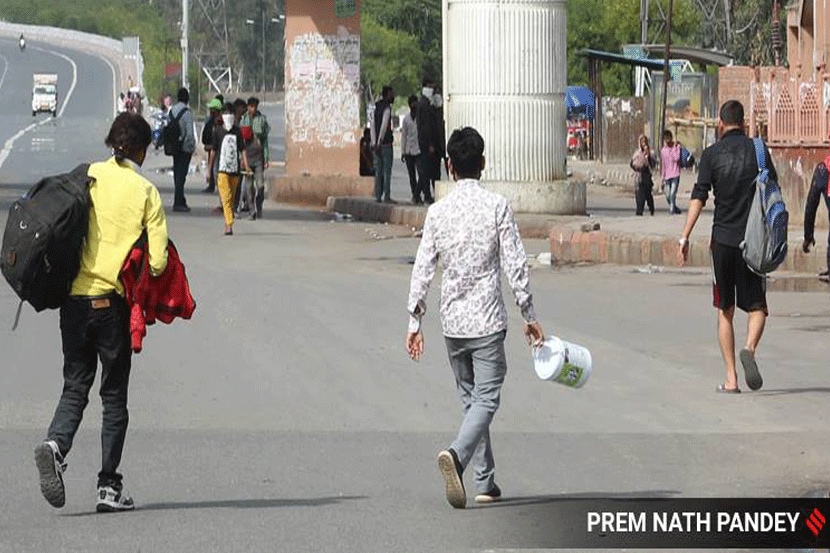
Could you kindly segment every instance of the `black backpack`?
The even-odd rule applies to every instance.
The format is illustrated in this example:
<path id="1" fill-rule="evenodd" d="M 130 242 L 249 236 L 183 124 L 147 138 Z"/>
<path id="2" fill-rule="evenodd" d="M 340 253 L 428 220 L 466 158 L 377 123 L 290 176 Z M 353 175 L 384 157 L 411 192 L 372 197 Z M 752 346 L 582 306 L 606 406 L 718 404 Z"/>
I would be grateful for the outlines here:
<path id="1" fill-rule="evenodd" d="M 172 156 L 181 152 L 181 131 L 179 121 L 187 109 L 189 108 L 185 107 L 173 118 L 168 122 L 163 131 L 163 143 L 165 155 Z"/>
<path id="2" fill-rule="evenodd" d="M 88 164 L 81 164 L 72 172 L 43 178 L 21 198 L 15 201 L 10 209 L 0 251 L 0 271 L 21 300 L 15 321 L 16 328 L 23 302 L 28 301 L 37 312 L 61 307 L 69 295 L 71 286 L 79 271 L 84 240 L 87 234 L 90 208 Z"/>

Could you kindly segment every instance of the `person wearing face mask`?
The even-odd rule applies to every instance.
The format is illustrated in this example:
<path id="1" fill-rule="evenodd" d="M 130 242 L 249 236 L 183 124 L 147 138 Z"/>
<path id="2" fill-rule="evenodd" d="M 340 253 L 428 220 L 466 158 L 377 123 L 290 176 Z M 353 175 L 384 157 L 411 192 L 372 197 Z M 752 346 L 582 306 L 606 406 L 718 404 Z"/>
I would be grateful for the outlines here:
<path id="1" fill-rule="evenodd" d="M 436 109 L 433 103 L 435 92 L 435 81 L 429 77 L 423 80 L 422 94 L 417 106 L 416 121 L 418 132 L 418 139 L 421 156 L 419 162 L 419 196 L 422 196 L 425 203 L 430 204 L 434 202 L 430 184 L 434 177 L 436 160 L 440 158 L 440 137 L 436 123 Z"/>
<path id="2" fill-rule="evenodd" d="M 226 107 L 222 117 L 222 125 L 214 129 L 212 146 L 209 163 L 211 167 L 216 160 L 217 166 L 217 184 L 222 204 L 225 223 L 224 233 L 227 237 L 233 234 L 234 214 L 234 200 L 239 184 L 242 170 L 249 171 L 244 141 L 239 127 L 236 123 L 235 111 L 232 105 Z"/>

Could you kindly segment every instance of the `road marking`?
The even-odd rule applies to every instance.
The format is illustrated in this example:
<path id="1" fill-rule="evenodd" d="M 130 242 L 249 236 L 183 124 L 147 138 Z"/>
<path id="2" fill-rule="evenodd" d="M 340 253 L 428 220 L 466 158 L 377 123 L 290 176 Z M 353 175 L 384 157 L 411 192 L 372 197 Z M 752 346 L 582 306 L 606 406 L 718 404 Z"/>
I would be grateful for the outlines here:
<path id="1" fill-rule="evenodd" d="M 72 67 L 73 75 L 72 82 L 66 96 L 66 99 L 62 102 L 62 106 L 57 115 L 58 117 L 62 116 L 65 109 L 68 104 L 77 83 L 77 65 L 71 58 L 61 53 L 51 50 L 41 50 L 62 58 L 69 62 Z"/>
<path id="2" fill-rule="evenodd" d="M 9 67 L 9 63 L 8 59 L 4 55 L 0 54 L 0 59 L 2 59 L 5 65 L 4 68 L 2 76 L 0 76 L 0 89 L 2 89 Z"/>
<path id="3" fill-rule="evenodd" d="M 0 170 L 8 158 L 13 148 L 15 142 L 27 133 L 42 125 L 52 121 L 52 117 L 31 124 L 19 131 L 5 142 L 3 149 L 0 152 Z M 72 82 L 60 109 L 57 115 L 60 118 L 68 104 L 77 83 L 77 66 L 73 60 L 67 56 L 58 52 L 30 46 L 31 48 L 63 58 L 71 64 L 73 73 Z M 5 79 L 5 70 L 2 78 Z M 2 80 L 0 80 L 0 86 L 2 86 Z M 8 68 L 8 60 L 7 64 L 6 68 Z"/>

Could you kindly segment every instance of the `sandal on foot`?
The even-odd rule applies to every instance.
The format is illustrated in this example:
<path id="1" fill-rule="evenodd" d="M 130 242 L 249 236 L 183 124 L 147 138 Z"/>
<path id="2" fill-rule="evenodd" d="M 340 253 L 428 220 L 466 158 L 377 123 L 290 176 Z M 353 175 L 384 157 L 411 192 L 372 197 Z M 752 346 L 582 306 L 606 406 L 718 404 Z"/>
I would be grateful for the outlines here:
<path id="1" fill-rule="evenodd" d="M 736 387 L 737 388 L 727 388 L 724 384 L 720 384 L 716 389 L 717 393 L 733 394 L 737 394 L 741 393 L 741 392 L 740 388 Z"/>
<path id="2" fill-rule="evenodd" d="M 759 371 L 753 352 L 747 349 L 742 349 L 740 352 L 739 357 L 745 373 L 745 379 L 748 387 L 752 390 L 759 390 L 763 384 L 763 380 Z"/>

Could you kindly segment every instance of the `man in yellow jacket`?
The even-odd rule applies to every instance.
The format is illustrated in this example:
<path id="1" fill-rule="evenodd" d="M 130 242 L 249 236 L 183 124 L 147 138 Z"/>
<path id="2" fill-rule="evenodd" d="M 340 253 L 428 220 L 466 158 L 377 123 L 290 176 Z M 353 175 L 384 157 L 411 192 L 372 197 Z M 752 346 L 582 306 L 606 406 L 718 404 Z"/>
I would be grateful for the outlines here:
<path id="1" fill-rule="evenodd" d="M 102 441 L 102 468 L 98 475 L 96 510 L 101 513 L 134 509 L 133 499 L 123 490 L 122 475 L 117 472 L 121 459 L 128 423 L 127 397 L 131 362 L 129 314 L 119 273 L 133 245 L 145 230 L 148 237 L 150 269 L 154 275 L 161 274 L 166 269 L 168 236 L 164 211 L 158 189 L 138 172 L 151 140 L 151 128 L 140 115 L 124 112 L 115 119 L 105 141 L 115 154 L 107 161 L 91 164 L 88 174 L 91 178 L 89 227 L 82 255 L 80 271 L 72 285 L 70 296 L 59 312 L 64 358 L 64 388 L 45 441 L 35 448 L 35 460 L 40 476 L 41 491 L 50 504 L 58 508 L 66 504 L 63 476 L 66 466 L 64 459 L 70 451 L 94 382 L 99 358 L 102 366 L 100 394 L 103 402 Z"/>

